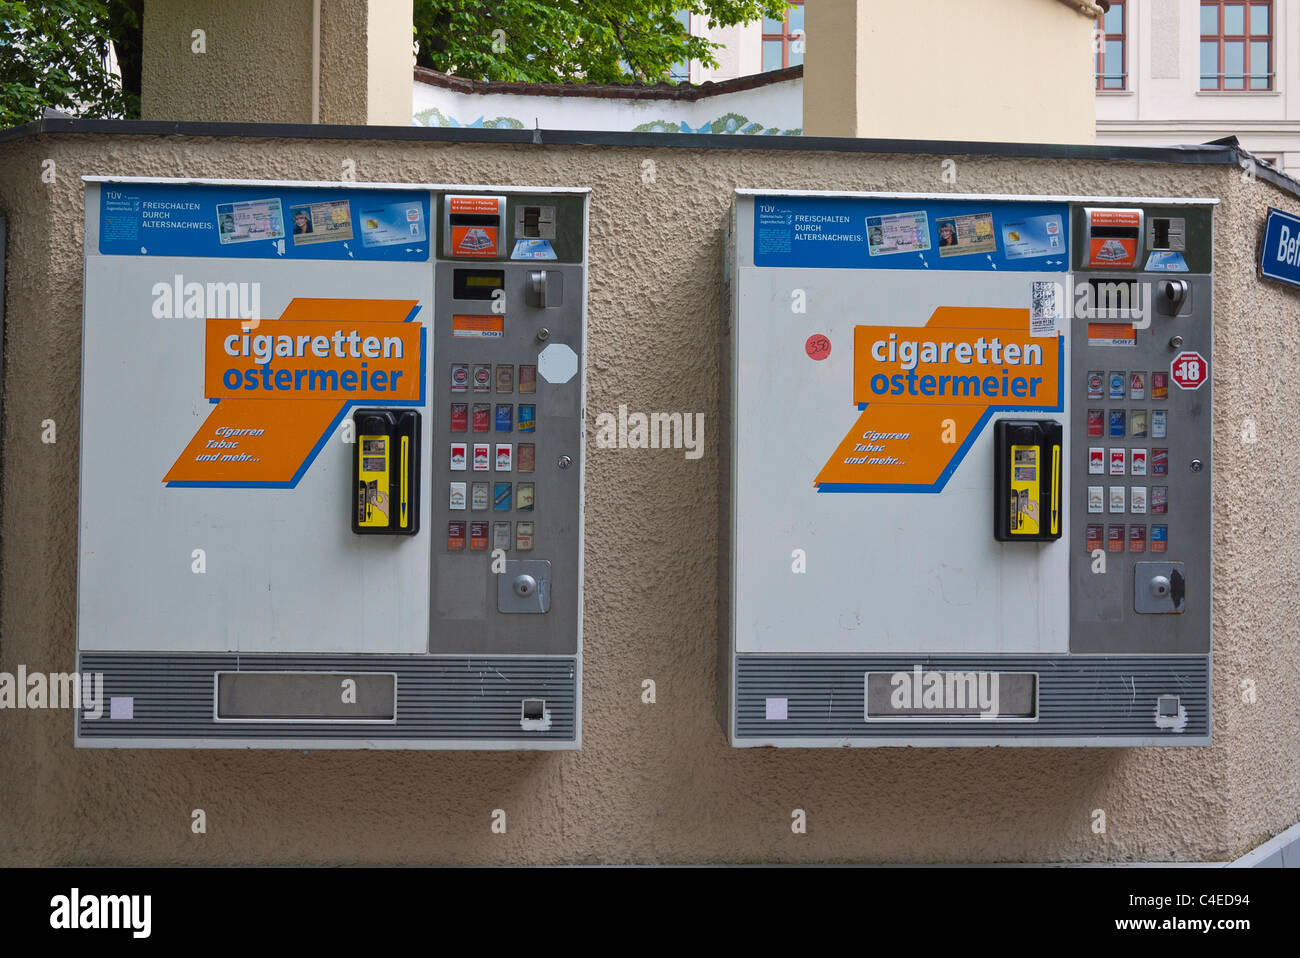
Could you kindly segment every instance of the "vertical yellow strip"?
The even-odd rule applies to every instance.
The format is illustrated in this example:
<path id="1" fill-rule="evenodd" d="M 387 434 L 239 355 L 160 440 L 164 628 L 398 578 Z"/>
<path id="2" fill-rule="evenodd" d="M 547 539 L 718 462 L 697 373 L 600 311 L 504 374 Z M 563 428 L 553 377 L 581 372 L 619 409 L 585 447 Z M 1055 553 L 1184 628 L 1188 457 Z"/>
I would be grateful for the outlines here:
<path id="1" fill-rule="evenodd" d="M 1060 445 L 1054 445 L 1052 459 L 1051 521 L 1051 531 L 1053 535 L 1059 534 L 1059 494 L 1061 473 L 1060 468 Z"/>
<path id="2" fill-rule="evenodd" d="M 400 487 L 400 526 L 405 529 L 408 524 L 408 483 L 409 451 L 409 437 L 404 435 L 401 439 L 401 474 L 399 479 Z"/>

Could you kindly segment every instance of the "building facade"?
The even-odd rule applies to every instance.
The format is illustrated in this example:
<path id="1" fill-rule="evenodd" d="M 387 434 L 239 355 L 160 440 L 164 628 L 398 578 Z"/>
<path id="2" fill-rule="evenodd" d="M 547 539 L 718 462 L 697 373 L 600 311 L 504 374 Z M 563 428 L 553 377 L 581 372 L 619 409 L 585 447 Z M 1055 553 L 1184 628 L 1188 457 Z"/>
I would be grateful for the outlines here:
<path id="1" fill-rule="evenodd" d="M 1300 30 L 1300 4 L 1278 0 L 1111 0 L 1099 38 L 1096 106 L 1098 143 L 1154 146 L 1205 142 L 1234 134 L 1245 148 L 1291 175 L 1300 174 Z"/>

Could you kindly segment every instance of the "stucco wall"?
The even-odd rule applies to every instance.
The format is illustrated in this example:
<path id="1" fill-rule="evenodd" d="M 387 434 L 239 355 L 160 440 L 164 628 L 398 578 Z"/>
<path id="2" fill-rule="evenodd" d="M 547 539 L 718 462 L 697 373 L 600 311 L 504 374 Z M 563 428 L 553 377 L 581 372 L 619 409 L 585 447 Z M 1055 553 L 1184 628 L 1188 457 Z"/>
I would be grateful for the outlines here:
<path id="1" fill-rule="evenodd" d="M 577 753 L 126 751 L 74 750 L 68 711 L 0 711 L 0 864 L 982 861 L 1224 860 L 1300 819 L 1300 598 L 1300 449 L 1290 433 L 1300 393 L 1296 294 L 1254 279 L 1255 240 L 1267 205 L 1300 208 L 1300 200 L 1228 167 L 957 157 L 957 184 L 940 182 L 940 157 L 779 150 L 521 146 L 407 142 L 47 135 L 0 144 L 0 208 L 9 220 L 0 671 L 74 668 L 83 173 L 332 180 L 350 157 L 361 180 L 591 186 L 588 417 L 618 408 L 704 411 L 708 441 L 704 458 L 689 462 L 677 451 L 588 448 L 583 750 Z M 1210 749 L 731 750 L 715 720 L 715 678 L 721 224 L 734 187 L 1218 196 L 1215 367 L 1215 745 Z M 641 704 L 643 678 L 657 681 L 658 704 Z M 207 835 L 191 834 L 191 810 L 207 812 Z M 506 809 L 508 833 L 492 835 L 490 815 Z M 807 835 L 790 832 L 795 807 L 808 814 Z M 1244 418 L 1254 417 L 1259 442 L 1242 443 Z M 40 441 L 44 419 L 57 421 L 57 443 Z M 39 180 L 44 158 L 56 160 L 56 183 Z M 1258 701 L 1243 703 L 1241 681 L 1254 679 Z M 1106 811 L 1106 833 L 1091 831 L 1093 809 Z M 646 159 L 656 163 L 653 183 L 642 182 Z"/>
<path id="2" fill-rule="evenodd" d="M 144 119 L 274 122 L 311 122 L 312 0 L 276 0 L 273 6 L 258 0 L 147 0 L 144 19 L 144 58 L 142 66 L 141 114 Z M 202 30 L 203 52 L 196 52 L 194 30 Z"/>
<path id="3" fill-rule="evenodd" d="M 143 119 L 300 123 L 312 122 L 313 0 L 147 0 L 144 21 L 145 35 L 141 111 Z M 320 0 L 319 122 L 343 124 L 405 124 L 409 118 L 414 60 L 411 29 L 411 0 Z M 204 53 L 195 52 L 194 30 L 203 30 Z"/>

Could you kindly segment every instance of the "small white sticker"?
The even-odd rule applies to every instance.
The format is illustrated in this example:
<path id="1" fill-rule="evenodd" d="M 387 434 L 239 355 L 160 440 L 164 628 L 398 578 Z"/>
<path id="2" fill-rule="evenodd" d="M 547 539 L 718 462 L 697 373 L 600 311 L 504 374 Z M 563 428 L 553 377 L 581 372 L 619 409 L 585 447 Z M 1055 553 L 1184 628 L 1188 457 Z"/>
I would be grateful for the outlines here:
<path id="1" fill-rule="evenodd" d="M 780 698 L 768 697 L 765 701 L 765 718 L 769 721 L 781 720 L 782 721 L 787 720 L 788 714 L 788 698 Z"/>
<path id="2" fill-rule="evenodd" d="M 551 343 L 539 353 L 537 364 L 538 374 L 547 382 L 553 384 L 567 383 L 578 372 L 578 356 L 569 345 L 559 343 Z"/>
<path id="3" fill-rule="evenodd" d="M 1058 335 L 1059 323 L 1064 317 L 1062 302 L 1062 287 L 1054 281 L 1033 281 L 1031 293 L 1030 318 L 1030 337 L 1053 337 Z"/>
<path id="4" fill-rule="evenodd" d="M 127 697 L 110 697 L 110 720 L 133 720 L 133 697 Z"/>

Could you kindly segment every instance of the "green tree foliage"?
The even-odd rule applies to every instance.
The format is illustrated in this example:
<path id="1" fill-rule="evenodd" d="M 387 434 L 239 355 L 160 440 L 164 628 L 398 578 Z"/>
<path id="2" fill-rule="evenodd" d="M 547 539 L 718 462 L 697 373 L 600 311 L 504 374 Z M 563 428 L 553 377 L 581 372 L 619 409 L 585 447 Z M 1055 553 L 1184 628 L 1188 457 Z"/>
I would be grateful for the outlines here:
<path id="1" fill-rule="evenodd" d="M 104 117 L 133 117 L 139 115 L 139 0 L 63 0 L 41 3 L 0 1 L 0 127 L 19 125 L 39 118 L 46 106 L 77 116 Z M 123 75 L 128 77 L 127 89 L 107 67 L 110 40 L 116 33 L 123 37 L 118 53 Z"/>
<path id="2" fill-rule="evenodd" d="M 596 82 L 656 81 L 665 77 L 672 65 L 693 59 L 715 68 L 717 43 L 689 35 L 675 16 L 680 10 L 705 17 L 712 26 L 726 26 L 784 15 L 786 0 L 414 0 L 414 24 L 420 65 L 474 79 L 540 82 Z M 86 117 L 138 117 L 141 80 L 143 0 L 54 0 L 42 3 L 0 0 L 0 128 L 38 120 L 46 106 Z M 120 79 L 107 69 L 110 42 L 118 60 Z"/>
<path id="3" fill-rule="evenodd" d="M 707 17 L 711 26 L 727 26 L 756 20 L 764 16 L 781 18 L 787 6 L 784 0 L 489 0 L 414 0 L 414 21 L 419 65 L 476 80 L 602 83 L 661 80 L 675 63 L 695 59 L 713 68 L 718 65 L 713 53 L 719 45 L 703 38 L 689 35 L 675 15 L 680 10 Z"/>

